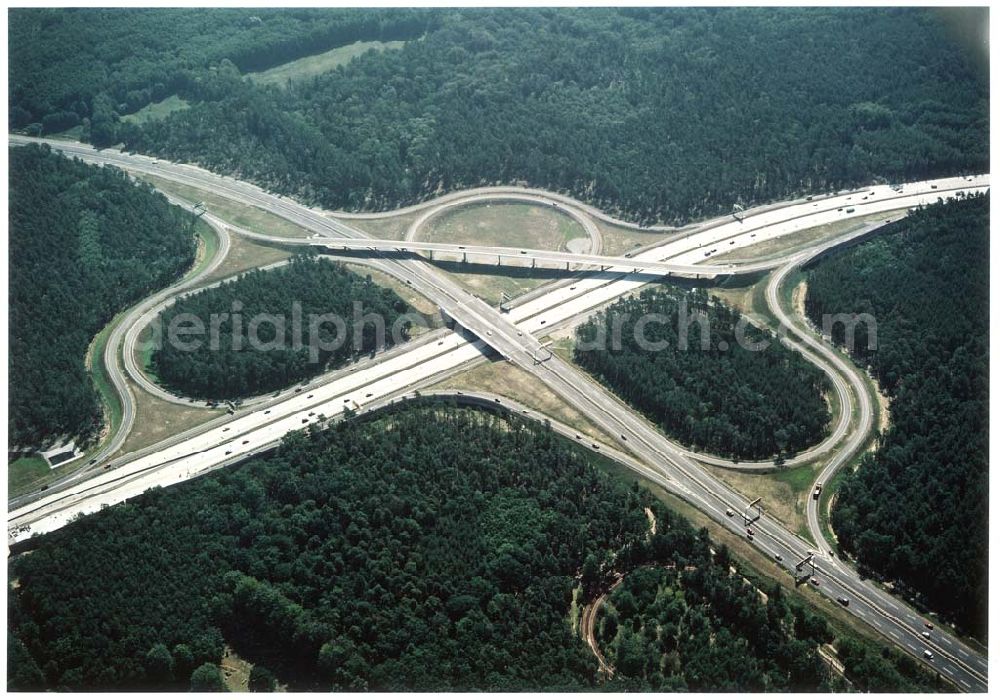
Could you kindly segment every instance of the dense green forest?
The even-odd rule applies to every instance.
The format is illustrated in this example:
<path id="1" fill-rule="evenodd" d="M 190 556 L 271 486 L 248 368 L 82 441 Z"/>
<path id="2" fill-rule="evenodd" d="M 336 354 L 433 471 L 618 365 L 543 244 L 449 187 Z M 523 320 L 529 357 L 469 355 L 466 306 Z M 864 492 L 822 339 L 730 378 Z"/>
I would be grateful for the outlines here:
<path id="1" fill-rule="evenodd" d="M 868 351 L 868 330 L 865 324 L 857 326 L 853 354 L 860 364 L 870 366 L 890 401 L 890 428 L 880 439 L 877 453 L 864 456 L 858 471 L 847 475 L 833 507 L 832 522 L 842 548 L 857 556 L 861 566 L 895 582 L 904 593 L 959 624 L 961 628 L 985 640 L 988 596 L 988 401 L 989 197 L 981 196 L 930 206 L 899 222 L 875 240 L 819 263 L 808 275 L 807 313 L 819 324 L 826 313 L 869 313 L 877 320 L 877 349 Z M 844 326 L 834 326 L 834 341 L 844 342 Z"/>
<path id="2" fill-rule="evenodd" d="M 489 183 L 525 183 L 564 191 L 640 222 L 679 222 L 730 210 L 734 202 L 763 202 L 803 190 L 818 191 L 881 178 L 906 179 L 988 168 L 988 93 L 985 73 L 946 30 L 945 14 L 935 10 L 882 8 L 572 9 L 447 10 L 370 15 L 344 11 L 268 14 L 255 10 L 262 23 L 251 28 L 245 12 L 221 11 L 207 16 L 205 35 L 187 34 L 198 14 L 17 10 L 11 21 L 13 126 L 22 126 L 48 109 L 76 110 L 95 145 L 114 143 L 250 178 L 267 187 L 330 208 L 389 209 L 447 190 Z M 401 50 L 366 54 L 348 65 L 291 86 L 259 86 L 241 77 L 244 70 L 296 53 L 295 37 L 315 26 L 336 28 L 304 44 L 313 47 L 344 38 L 412 38 Z M 117 114 L 144 102 L 147 88 L 152 98 L 176 92 L 193 106 L 143 125 L 116 122 Z M 129 82 L 120 45 L 153 47 L 141 54 L 144 75 L 157 73 L 160 58 L 165 77 L 183 66 L 185 79 L 171 82 L 162 76 Z M 48 70 L 36 89 L 34 62 L 57 53 L 73 58 L 73 71 Z M 81 61 L 59 39 L 76 28 L 92 60 Z M 59 24 L 60 32 L 28 31 L 44 22 Z M 258 51 L 250 37 L 269 36 Z M 99 77 L 80 80 L 84 69 Z M 142 93 L 129 105 L 128 92 Z"/>
<path id="3" fill-rule="evenodd" d="M 716 560 L 703 560 L 685 569 L 646 566 L 629 573 L 611 594 L 597 617 L 597 637 L 607 660 L 621 677 L 646 680 L 649 690 L 668 692 L 684 690 L 746 692 L 814 691 L 828 687 L 828 675 L 816 648 L 834 639 L 825 621 L 798 607 L 791 609 L 777 585 L 765 604 L 754 589 L 729 571 L 728 554 L 723 548 Z M 730 610 L 742 611 L 734 617 L 726 614 Z"/>
<path id="4" fill-rule="evenodd" d="M 384 343 L 393 344 L 393 325 L 409 308 L 395 293 L 353 273 L 339 263 L 302 254 L 293 258 L 287 266 L 266 270 L 253 270 L 223 284 L 183 297 L 162 312 L 159 318 L 163 341 L 151 356 L 156 375 L 165 385 L 193 397 L 231 400 L 279 389 L 318 374 L 351 358 L 378 349 L 380 335 L 374 322 L 357 323 L 372 314 L 384 322 Z M 191 349 L 184 337 L 180 343 L 171 342 L 168 331 L 175 322 L 181 328 L 183 319 L 199 319 L 205 334 L 193 337 L 201 342 Z M 315 326 L 315 344 L 311 317 L 335 313 L 344 323 L 342 330 L 327 322 Z M 401 318 L 400 339 L 407 339 L 411 322 Z M 211 333 L 217 327 L 217 344 Z M 270 314 L 277 322 L 265 319 Z M 262 344 L 254 347 L 253 338 Z"/>
<path id="5" fill-rule="evenodd" d="M 746 323 L 740 344 L 740 314 L 700 289 L 687 291 L 661 286 L 648 288 L 634 296 L 617 301 L 576 329 L 575 361 L 684 445 L 735 459 L 762 459 L 788 456 L 821 441 L 830 418 L 823 396 L 829 387 L 823 373 L 794 352 L 781 345 L 771 334 Z M 640 328 L 648 343 L 667 345 L 643 348 L 637 340 L 636 331 L 644 315 L 661 314 L 661 318 Z M 619 348 L 612 343 L 617 325 L 621 327 Z M 708 323 L 687 322 L 701 313 Z M 702 327 L 707 330 L 708 347 L 702 347 Z M 764 350 L 753 349 L 762 341 L 768 344 Z"/>
<path id="6" fill-rule="evenodd" d="M 194 219 L 146 185 L 133 183 L 121 170 L 92 166 L 54 154 L 46 147 L 9 148 L 9 353 L 9 444 L 24 448 L 37 447 L 63 434 L 88 439 L 101 427 L 101 413 L 98 396 L 85 367 L 85 355 L 92 338 L 120 310 L 175 279 L 193 263 L 195 252 Z"/>
<path id="7" fill-rule="evenodd" d="M 192 90 L 219 61 L 226 59 L 244 71 L 258 70 L 358 40 L 412 39 L 420 36 L 435 19 L 431 12 L 407 10 L 345 10 L 334 12 L 304 8 L 288 9 L 133 9 L 121 8 L 33 9 L 19 8 L 9 12 L 9 127 L 52 133 L 84 124 L 97 143 L 113 136 L 118 117 L 177 93 Z"/>
<path id="8" fill-rule="evenodd" d="M 826 621 L 787 596 L 779 584 L 772 585 L 765 593 L 736 573 L 730 573 L 730 555 L 723 545 L 714 556 L 683 567 L 641 567 L 627 574 L 606 600 L 596 621 L 596 635 L 599 646 L 618 677 L 629 690 L 725 692 L 814 692 L 818 690 L 844 691 L 852 687 L 867 692 L 926 692 L 933 682 L 911 657 L 886 649 L 880 651 L 855 639 L 836 638 Z M 815 650 L 820 645 L 834 643 L 848 683 L 830 672 Z"/>
<path id="9" fill-rule="evenodd" d="M 273 455 L 166 490 L 154 490 L 29 543 L 30 553 L 13 553 L 9 594 L 9 687 L 21 689 L 180 689 L 215 687 L 224 644 L 256 665 L 251 680 L 267 688 L 277 678 L 291 689 L 414 690 L 578 690 L 596 687 L 597 664 L 571 624 L 575 589 L 600 590 L 619 571 L 651 563 L 695 568 L 699 573 L 684 576 L 685 594 L 702 601 L 705 628 L 745 629 L 748 619 L 765 626 L 784 654 L 765 666 L 772 687 L 824 687 L 811 641 L 827 635 L 823 621 L 798 610 L 808 629 L 786 629 L 729 570 L 724 549 L 714 556 L 706 530 L 697 531 L 642 490 L 606 476 L 587 453 L 540 425 L 482 411 L 411 402 L 391 412 L 289 435 Z M 675 670 L 669 682 L 679 687 L 722 688 L 730 685 L 703 662 Z M 650 535 L 645 507 L 656 514 L 657 532 Z"/>

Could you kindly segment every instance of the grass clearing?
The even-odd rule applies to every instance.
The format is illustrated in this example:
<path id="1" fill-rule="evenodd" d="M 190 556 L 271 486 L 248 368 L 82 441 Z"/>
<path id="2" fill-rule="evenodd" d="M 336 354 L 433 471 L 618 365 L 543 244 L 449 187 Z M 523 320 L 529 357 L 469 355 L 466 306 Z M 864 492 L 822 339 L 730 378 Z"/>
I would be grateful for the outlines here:
<path id="1" fill-rule="evenodd" d="M 120 322 L 125 312 L 121 312 L 96 335 L 86 360 L 86 364 L 106 410 L 106 434 L 114 434 L 121 423 L 123 416 L 123 408 L 119 398 L 104 363 L 104 357 L 110 334 L 116 325 Z"/>
<path id="2" fill-rule="evenodd" d="M 583 601 L 583 588 L 581 584 L 573 588 L 568 621 L 572 634 L 576 635 L 580 633 L 580 618 L 585 604 Z"/>
<path id="3" fill-rule="evenodd" d="M 243 272 L 279 262 L 289 259 L 293 253 L 291 249 L 251 241 L 238 235 L 232 235 L 230 239 L 230 249 L 226 257 L 214 271 L 203 280 L 206 284 L 228 278 Z"/>
<path id="4" fill-rule="evenodd" d="M 724 302 L 735 309 L 758 325 L 773 327 L 775 322 L 768 312 L 764 295 L 768 280 L 766 276 L 761 279 L 751 283 L 730 287 L 712 287 L 708 289 L 709 295 L 718 297 Z"/>
<path id="5" fill-rule="evenodd" d="M 174 112 L 181 111 L 187 109 L 190 105 L 187 101 L 175 95 L 171 95 L 163 100 L 150 104 L 131 114 L 121 116 L 122 121 L 140 125 L 145 123 L 163 118 Z"/>
<path id="6" fill-rule="evenodd" d="M 561 359 L 573 365 L 573 353 L 575 345 L 575 333 L 571 330 L 567 329 L 545 337 L 551 342 L 549 349 Z"/>
<path id="7" fill-rule="evenodd" d="M 135 353 L 136 361 L 138 366 L 147 377 L 156 384 L 161 383 L 152 363 L 152 357 L 155 350 L 152 343 L 148 342 L 152 333 L 150 326 L 146 325 L 140 332 L 137 338 Z"/>
<path id="8" fill-rule="evenodd" d="M 28 456 L 19 458 L 8 464 L 8 492 L 11 496 L 26 492 L 32 484 L 45 478 L 49 474 L 50 469 L 47 463 L 41 456 Z"/>
<path id="9" fill-rule="evenodd" d="M 263 234 L 293 238 L 306 238 L 312 235 L 309 231 L 285 219 L 267 212 L 257 207 L 243 204 L 228 198 L 200 188 L 190 186 L 155 176 L 142 174 L 141 178 L 146 180 L 159 190 L 192 203 L 203 202 L 208 211 L 231 224 Z"/>
<path id="10" fill-rule="evenodd" d="M 420 213 L 401 215 L 375 219 L 339 219 L 335 216 L 329 217 L 335 220 L 340 221 L 352 227 L 363 231 L 373 238 L 383 240 L 403 240 L 409 228 L 418 217 Z"/>
<path id="11" fill-rule="evenodd" d="M 790 530 L 811 541 L 806 518 L 806 501 L 812 481 L 819 472 L 822 464 L 816 462 L 765 474 L 742 472 L 721 467 L 709 466 L 704 467 L 718 478 L 750 500 L 760 497 L 766 513 L 782 523 Z"/>
<path id="12" fill-rule="evenodd" d="M 531 410 L 537 411 L 577 430 L 591 438 L 613 444 L 613 440 L 548 388 L 540 385 L 536 378 L 504 360 L 494 360 L 481 363 L 470 369 L 447 378 L 432 386 L 427 390 L 463 390 L 489 392 L 515 400 Z"/>
<path id="13" fill-rule="evenodd" d="M 240 657 L 231 647 L 225 644 L 220 665 L 220 669 L 225 684 L 229 692 L 248 692 L 248 683 L 253 664 Z"/>
<path id="14" fill-rule="evenodd" d="M 456 206 L 445 210 L 427 221 L 418 233 L 418 239 L 432 242 L 530 248 L 546 250 L 569 250 L 566 246 L 569 241 L 580 238 L 589 239 L 582 225 L 556 208 L 517 202 L 492 202 Z"/>
<path id="15" fill-rule="evenodd" d="M 593 219 L 601 233 L 603 244 L 603 254 L 611 256 L 619 256 L 631 251 L 658 243 L 671 236 L 673 232 L 640 230 L 611 224 L 598 219 Z"/>
<path id="16" fill-rule="evenodd" d="M 83 136 L 83 125 L 81 124 L 64 131 L 50 134 L 44 134 L 45 138 L 60 140 L 77 141 L 81 141 Z"/>
<path id="17" fill-rule="evenodd" d="M 453 262 L 436 262 L 439 268 L 451 274 L 459 284 L 491 305 L 499 305 L 502 293 L 511 299 L 516 298 L 542 285 L 564 276 L 561 271 L 541 268 L 519 267 L 505 265 L 501 267 L 487 265 Z"/>
<path id="18" fill-rule="evenodd" d="M 174 435 L 202 424 L 225 413 L 221 408 L 212 409 L 205 406 L 204 402 L 196 401 L 189 404 L 177 404 L 160 399 L 144 391 L 131 381 L 127 380 L 135 398 L 135 421 L 132 429 L 117 456 L 148 447 Z"/>
<path id="19" fill-rule="evenodd" d="M 382 42 L 378 41 L 359 41 L 351 44 L 335 48 L 326 52 L 305 57 L 279 65 L 263 71 L 247 73 L 247 77 L 254 83 L 284 87 L 290 82 L 307 80 L 345 65 L 355 58 L 369 51 L 399 50 L 407 43 L 403 41 Z"/>

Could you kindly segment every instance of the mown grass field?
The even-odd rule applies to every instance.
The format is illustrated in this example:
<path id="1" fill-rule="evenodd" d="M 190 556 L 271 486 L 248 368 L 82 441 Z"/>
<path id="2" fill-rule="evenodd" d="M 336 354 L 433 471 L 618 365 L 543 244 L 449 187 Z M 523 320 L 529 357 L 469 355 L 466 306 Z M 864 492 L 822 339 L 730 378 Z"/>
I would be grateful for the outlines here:
<path id="1" fill-rule="evenodd" d="M 429 390 L 462 390 L 487 392 L 508 397 L 531 409 L 550 416 L 592 438 L 612 442 L 606 434 L 545 386 L 540 386 L 537 380 L 525 371 L 501 359 L 482 363 L 445 379 L 432 386 Z"/>
<path id="2" fill-rule="evenodd" d="M 122 116 L 122 121 L 128 122 L 140 125 L 152 121 L 163 118 L 174 112 L 189 108 L 189 103 L 176 95 L 172 95 L 159 102 L 149 104 L 136 112 Z"/>
<path id="3" fill-rule="evenodd" d="M 426 222 L 418 234 L 418 239 L 437 242 L 551 250 L 567 250 L 566 245 L 570 240 L 587 238 L 587 233 L 581 225 L 570 217 L 551 208 L 533 204 L 510 202 L 490 202 L 456 207 L 445 211 Z M 502 294 L 515 298 L 561 276 L 559 272 L 550 267 L 531 268 L 527 262 L 522 265 L 511 265 L 507 259 L 502 267 L 494 267 L 495 260 L 479 256 L 466 263 L 449 261 L 440 263 L 440 267 L 455 276 L 462 285 L 491 304 L 498 304 Z"/>
<path id="4" fill-rule="evenodd" d="M 24 492 L 30 484 L 45 477 L 50 471 L 47 463 L 43 458 L 36 456 L 22 457 L 8 464 L 8 491 L 11 496 Z"/>
<path id="5" fill-rule="evenodd" d="M 120 453 L 125 454 L 144 448 L 224 414 L 224 409 L 220 408 L 213 409 L 206 407 L 204 401 L 194 401 L 188 404 L 176 404 L 162 400 L 140 389 L 136 384 L 129 382 L 135 399 L 135 425 L 124 443 Z"/>
<path id="6" fill-rule="evenodd" d="M 418 235 L 419 240 L 449 243 L 463 243 L 493 246 L 520 247 L 550 250 L 564 250 L 567 241 L 588 236 L 580 224 L 566 215 L 552 208 L 530 204 L 511 202 L 494 202 L 449 208 L 426 222 Z"/>
<path id="7" fill-rule="evenodd" d="M 304 238 L 309 236 L 310 232 L 281 217 L 266 212 L 259 208 L 243 204 L 200 188 L 185 185 L 151 175 L 140 175 L 161 191 L 193 203 L 202 202 L 210 212 L 231 224 L 263 234 L 296 238 Z"/>
<path id="8" fill-rule="evenodd" d="M 371 50 L 382 51 L 401 48 L 406 43 L 402 41 L 381 42 L 377 41 L 359 42 L 339 47 L 323 53 L 305 57 L 259 72 L 249 73 L 248 77 L 255 83 L 283 87 L 290 81 L 303 81 L 332 70 L 339 66 L 345 65 L 355 58 Z"/>

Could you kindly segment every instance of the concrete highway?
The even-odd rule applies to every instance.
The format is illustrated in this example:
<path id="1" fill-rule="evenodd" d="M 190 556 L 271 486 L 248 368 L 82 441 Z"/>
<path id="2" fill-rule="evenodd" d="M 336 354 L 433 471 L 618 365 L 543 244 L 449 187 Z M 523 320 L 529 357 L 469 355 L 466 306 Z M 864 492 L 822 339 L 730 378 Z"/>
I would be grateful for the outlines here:
<path id="1" fill-rule="evenodd" d="M 570 207 L 592 219 L 617 227 L 654 234 L 663 233 L 671 235 L 708 225 L 712 226 L 731 220 L 729 215 L 716 217 L 705 221 L 678 227 L 669 225 L 641 225 L 615 217 L 596 207 L 562 194 L 536 188 L 505 185 L 472 188 L 444 194 L 432 199 L 390 211 L 372 212 L 324 211 L 331 217 L 347 221 L 368 221 L 408 215 L 453 203 L 457 200 L 469 200 L 483 196 L 502 198 L 506 195 L 525 196 L 544 204 L 551 202 Z M 748 211 L 758 214 L 773 208 L 787 206 L 789 202 L 783 201 L 775 204 L 760 205 Z M 803 197 L 800 201 L 807 201 Z"/>
<path id="2" fill-rule="evenodd" d="M 170 303 L 169 299 L 147 312 L 142 321 L 133 328 L 131 335 L 126 337 L 125 352 L 126 367 L 132 379 L 152 394 L 177 403 L 189 403 L 187 398 L 173 395 L 152 382 L 135 366 L 132 354 L 128 352 L 140 328 Z M 823 454 L 844 437 L 850 425 L 850 413 L 842 413 L 836 426 L 822 443 L 810 449 L 786 459 L 785 465 L 789 467 L 808 462 Z M 488 201 L 507 200 L 516 196 L 508 194 L 483 194 L 468 198 L 453 198 L 446 204 L 431 208 L 409 227 L 408 237 L 415 237 L 419 231 L 419 225 L 447 208 Z M 773 461 L 745 461 L 734 464 L 733 460 L 686 450 L 688 455 L 710 464 L 745 471 L 766 471 L 774 468 Z M 405 250 L 455 251 L 468 249 L 469 254 L 480 253 L 492 257 L 510 249 L 499 249 L 495 247 L 475 246 L 422 244 Z M 400 250 L 398 242 L 373 240 L 357 241 L 352 240 L 336 244 L 348 250 L 370 250 L 393 251 Z M 206 212 L 205 217 L 217 227 L 228 227 L 247 237 L 267 240 L 269 242 L 288 243 L 287 237 L 268 236 L 230 225 Z M 754 262 L 752 270 L 764 269 L 780 263 L 782 258 Z M 879 225 L 871 225 L 846 234 L 844 240 L 865 235 Z M 390 274 L 398 274 L 397 270 L 383 264 L 377 258 L 369 261 Z M 523 200 L 544 204 L 550 203 L 541 197 L 524 195 Z M 301 244 L 315 243 L 332 248 L 333 244 L 320 241 L 293 240 Z M 731 273 L 734 269 L 744 271 L 748 265 L 734 265 L 726 270 Z M 508 256 L 523 260 L 526 251 L 519 251 L 517 255 Z M 712 269 L 710 266 L 688 266 L 694 270 Z M 825 247 L 811 248 L 814 254 L 821 252 Z M 570 211 L 570 206 L 563 204 L 563 211 Z M 804 352 L 803 347 L 792 344 L 797 350 Z M 527 251 L 529 258 L 531 253 L 544 251 Z M 583 218 L 578 211 L 575 218 Z M 793 260 L 797 260 L 802 256 L 797 254 Z M 609 262 L 615 259 L 600 258 Z"/>
<path id="3" fill-rule="evenodd" d="M 771 238 L 804 228 L 802 219 L 819 222 L 816 226 L 843 220 L 847 209 L 854 215 L 861 204 L 845 206 L 854 198 L 849 195 L 843 197 L 830 197 L 809 207 L 793 216 L 779 219 L 784 226 L 776 229 L 775 222 L 757 222 L 755 218 L 737 221 L 725 237 L 687 236 L 679 242 L 690 241 L 682 254 L 665 259 L 659 256 L 662 246 L 633 256 L 610 256 L 521 248 L 406 240 L 402 241 L 366 238 L 342 239 L 334 244 L 318 233 L 311 240 L 269 235 L 240 228 L 240 233 L 250 238 L 278 244 L 320 246 L 358 252 L 395 253 L 428 253 L 432 261 L 436 253 L 439 258 L 485 263 L 530 265 L 534 267 L 539 263 L 555 263 L 569 270 L 570 266 L 593 267 L 613 273 L 645 273 L 659 277 L 666 275 L 705 279 L 764 271 L 776 266 L 774 259 L 722 264 L 703 264 L 715 256 L 732 251 L 739 242 L 742 247 Z M 876 200 L 877 191 L 858 196 L 867 200 L 862 212 L 866 215 L 925 204 L 939 196 L 949 196 L 958 191 L 972 191 L 973 187 L 963 178 L 956 182 L 943 185 L 933 184 L 935 191 L 913 195 L 884 196 Z M 440 210 L 433 209 L 409 227 L 411 232 L 416 232 L 415 226 Z M 447 207 L 467 204 L 469 200 L 458 200 L 443 206 Z M 727 226 L 717 226 L 710 230 L 717 232 Z"/>
<path id="4" fill-rule="evenodd" d="M 707 474 L 686 454 L 569 365 L 547 352 L 534 337 L 556 322 L 592 308 L 645 284 L 649 277 L 627 273 L 640 260 L 693 266 L 704 257 L 705 247 L 727 242 L 733 248 L 844 218 L 844 204 L 855 197 L 869 203 L 863 214 L 932 202 L 941 193 L 989 186 L 987 177 L 909 184 L 905 197 L 893 191 L 857 193 L 826 198 L 822 205 L 809 203 L 780 208 L 697 232 L 634 257 L 620 274 L 589 275 L 540 296 L 504 315 L 449 282 L 423 262 L 399 261 L 417 289 L 428 295 L 479 340 L 471 340 L 452 333 L 434 345 L 420 347 L 345 378 L 352 381 L 331 383 L 281 402 L 273 410 L 257 411 L 108 472 L 63 493 L 53 493 L 10 513 L 11 525 L 32 527 L 14 535 L 13 540 L 61 526 L 70 518 L 136 495 L 150 486 L 172 484 L 234 460 L 280 438 L 285 433 L 341 412 L 346 407 L 356 408 L 418 382 L 428 375 L 472 359 L 488 345 L 511 361 L 536 376 L 609 434 L 621 437 L 622 445 L 657 474 L 656 480 L 735 532 L 743 532 L 742 519 L 728 516 L 727 511 L 742 511 L 742 497 Z M 921 645 L 939 654 L 930 664 L 965 688 L 985 687 L 985 661 L 949 636 L 938 634 L 930 642 L 919 637 L 922 622 L 916 614 L 838 563 L 823 563 L 821 593 L 832 596 L 850 593 L 850 611 L 919 657 Z M 808 544 L 765 516 L 753 524 L 756 545 L 770 554 L 781 554 L 786 568 L 804 554 Z M 325 233 L 331 227 L 334 235 L 358 237 L 358 233 L 326 219 L 320 223 L 285 200 L 238 187 L 234 190 L 268 210 Z M 275 210 L 289 208 L 291 217 Z M 268 207 L 269 197 L 281 203 Z"/>
<path id="5" fill-rule="evenodd" d="M 219 238 L 219 245 L 214 255 L 196 272 L 146 298 L 127 311 L 115 325 L 108 337 L 103 354 L 103 361 L 112 384 L 122 405 L 122 418 L 118 427 L 101 448 L 91 456 L 86 465 L 81 462 L 81 470 L 49 484 L 50 489 L 57 490 L 62 486 L 79 480 L 89 466 L 102 464 L 122 447 L 134 424 L 135 416 L 135 402 L 133 394 L 124 377 L 118 369 L 118 353 L 131 334 L 135 334 L 146 324 L 143 320 L 151 309 L 170 303 L 179 294 L 196 286 L 216 269 L 229 253 L 230 239 L 226 230 L 210 221 Z M 13 504 L 21 500 L 14 499 Z"/>
<path id="6" fill-rule="evenodd" d="M 738 269 L 735 264 L 717 265 L 676 264 L 657 260 L 643 260 L 619 256 L 607 256 L 535 249 L 419 241 L 405 241 L 378 239 L 341 239 L 334 242 L 322 237 L 302 239 L 262 234 L 240 228 L 240 233 L 251 239 L 286 245 L 317 246 L 345 251 L 387 253 L 430 253 L 430 260 L 438 259 L 461 260 L 465 262 L 495 264 L 530 263 L 533 268 L 539 263 L 555 263 L 567 270 L 572 266 L 597 267 L 600 271 L 646 273 L 659 277 L 668 275 L 707 279 L 739 272 L 749 272 L 767 269 L 769 262 L 749 263 Z"/>

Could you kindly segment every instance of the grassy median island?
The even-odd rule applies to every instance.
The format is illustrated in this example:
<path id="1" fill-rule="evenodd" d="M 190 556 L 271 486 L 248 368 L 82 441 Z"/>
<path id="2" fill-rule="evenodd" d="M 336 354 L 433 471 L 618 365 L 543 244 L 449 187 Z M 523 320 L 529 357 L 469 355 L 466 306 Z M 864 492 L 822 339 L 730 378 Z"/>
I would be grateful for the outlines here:
<path id="1" fill-rule="evenodd" d="M 233 400 L 280 389 L 317 375 L 356 356 L 375 351 L 381 342 L 374 317 L 384 323 L 384 343 L 407 340 L 412 323 L 402 318 L 396 339 L 392 330 L 398 319 L 411 310 L 396 293 L 346 269 L 343 265 L 309 255 L 295 256 L 288 265 L 268 270 L 253 270 L 237 278 L 179 299 L 160 314 L 163 341 L 149 361 L 157 379 L 170 389 L 187 396 L 212 400 Z M 170 342 L 168 329 L 186 319 L 196 319 L 202 331 L 197 335 L 180 338 L 181 342 Z M 334 320 L 312 323 L 324 315 L 335 315 L 344 325 L 341 331 Z M 360 335 L 355 327 L 361 321 Z"/>
<path id="2" fill-rule="evenodd" d="M 582 252 L 590 251 L 591 242 L 586 231 L 580 223 L 555 207 L 512 201 L 494 201 L 457 206 L 447 209 L 427 220 L 417 235 L 418 240 L 449 243 L 549 250 L 569 250 L 568 243 L 575 241 L 572 247 Z M 564 273 L 552 266 L 533 268 L 530 263 L 506 259 L 503 266 L 497 265 L 496 259 L 485 256 L 470 256 L 468 262 L 443 261 L 438 263 L 441 268 L 452 274 L 460 284 L 490 303 L 498 304 L 503 296 L 515 298 L 551 281 L 562 278 Z"/>
<path id="3" fill-rule="evenodd" d="M 192 204 L 201 203 L 212 213 L 229 223 L 261 234 L 294 238 L 308 238 L 311 232 L 293 223 L 289 220 L 268 212 L 258 207 L 241 203 L 224 194 L 176 182 L 172 180 L 151 175 L 141 174 L 141 179 L 148 181 L 161 191 L 184 200 Z"/>
<path id="4" fill-rule="evenodd" d="M 823 395 L 829 390 L 826 376 L 798 354 L 785 348 L 769 333 L 741 323 L 739 314 L 701 289 L 685 291 L 660 285 L 614 303 L 577 328 L 573 360 L 684 445 L 735 460 L 775 460 L 779 466 L 784 458 L 822 441 L 831 417 Z"/>
<path id="5" fill-rule="evenodd" d="M 581 224 L 555 207 L 512 201 L 493 201 L 493 202 L 462 205 L 446 209 L 429 219 L 418 233 L 417 238 L 424 241 L 518 248 L 522 247 L 546 250 L 565 250 L 568 242 L 577 239 L 588 239 L 588 234 Z"/>

